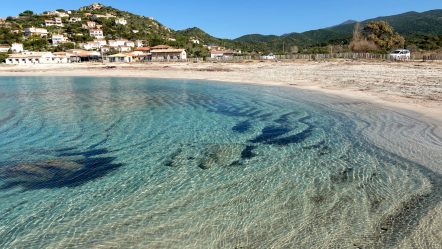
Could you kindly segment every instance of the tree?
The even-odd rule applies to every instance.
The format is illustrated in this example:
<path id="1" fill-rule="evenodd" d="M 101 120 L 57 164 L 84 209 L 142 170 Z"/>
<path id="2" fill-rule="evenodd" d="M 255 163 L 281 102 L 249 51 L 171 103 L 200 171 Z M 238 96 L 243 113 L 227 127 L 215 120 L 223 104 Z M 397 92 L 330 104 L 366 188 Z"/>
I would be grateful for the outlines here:
<path id="1" fill-rule="evenodd" d="M 30 37 L 23 43 L 24 47 L 26 50 L 37 51 L 46 51 L 49 44 L 47 40 L 38 36 L 34 36 Z"/>
<path id="2" fill-rule="evenodd" d="M 19 14 L 19 16 L 32 16 L 34 14 L 33 11 L 29 10 L 25 10 L 25 11 Z"/>
<path id="3" fill-rule="evenodd" d="M 0 53 L 0 63 L 4 63 L 8 57 L 8 54 L 6 53 Z"/>
<path id="4" fill-rule="evenodd" d="M 373 21 L 368 23 L 366 27 L 363 30 L 368 40 L 374 42 L 381 50 L 388 51 L 392 49 L 399 48 L 403 48 L 405 43 L 405 39 L 400 35 L 394 31 L 393 27 L 384 21 Z"/>
<path id="5" fill-rule="evenodd" d="M 352 41 L 349 45 L 350 50 L 354 52 L 368 52 L 378 50 L 377 46 L 376 45 L 373 41 L 368 41 L 366 37 L 364 37 L 360 24 L 361 23 L 356 23 L 354 28 Z"/>

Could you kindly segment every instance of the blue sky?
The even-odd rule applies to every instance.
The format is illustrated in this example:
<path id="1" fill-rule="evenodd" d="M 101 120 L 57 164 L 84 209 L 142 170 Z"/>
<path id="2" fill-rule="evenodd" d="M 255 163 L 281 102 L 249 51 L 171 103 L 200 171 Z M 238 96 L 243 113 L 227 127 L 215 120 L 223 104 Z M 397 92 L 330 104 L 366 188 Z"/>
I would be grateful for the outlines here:
<path id="1" fill-rule="evenodd" d="M 361 20 L 379 16 L 397 14 L 409 11 L 424 11 L 434 9 L 442 9 L 442 0 L 321 0 L 312 1 L 306 0 L 274 0 L 270 1 L 258 0 L 225 0 L 221 1 L 207 0 L 147 0 L 143 1 L 125 0 L 102 0 L 101 3 L 142 15 L 154 17 L 162 23 L 174 29 L 182 29 L 197 26 L 215 36 L 225 38 L 235 38 L 245 34 L 257 33 L 278 35 L 291 32 L 300 32 L 334 25 L 350 19 Z M 16 15 L 24 10 L 29 9 L 38 12 L 60 8 L 67 9 L 75 9 L 87 5 L 95 1 L 72 0 L 4 0 L 0 9 L 0 16 Z"/>

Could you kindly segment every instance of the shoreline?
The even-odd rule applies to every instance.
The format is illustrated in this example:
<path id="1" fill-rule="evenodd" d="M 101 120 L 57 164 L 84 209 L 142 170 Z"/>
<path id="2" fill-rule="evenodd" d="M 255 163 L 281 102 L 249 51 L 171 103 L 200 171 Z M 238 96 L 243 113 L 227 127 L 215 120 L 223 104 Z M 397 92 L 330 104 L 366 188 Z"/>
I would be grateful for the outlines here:
<path id="1" fill-rule="evenodd" d="M 424 92 L 415 96 L 410 96 L 403 92 L 403 87 L 411 85 L 408 81 L 401 85 L 392 87 L 388 85 L 392 80 L 388 76 L 382 79 L 385 74 L 385 68 L 394 75 L 395 71 L 403 72 L 412 66 L 414 70 L 408 73 L 413 74 L 419 73 L 421 67 L 427 69 L 421 71 L 424 78 L 429 70 L 442 70 L 442 63 L 410 62 L 406 63 L 351 61 L 342 60 L 317 62 L 307 61 L 277 63 L 273 62 L 257 63 L 179 63 L 111 64 L 94 63 L 17 66 L 4 65 L 0 66 L 0 77 L 16 76 L 21 77 L 25 76 L 34 77 L 42 76 L 59 77 L 117 77 L 140 78 L 179 79 L 219 81 L 218 82 L 290 87 L 296 89 L 314 91 L 354 100 L 365 101 L 385 107 L 405 110 L 414 112 L 421 118 L 433 120 L 438 127 L 442 127 L 442 75 L 430 75 L 431 81 L 436 82 L 436 92 L 432 89 L 426 89 L 428 84 L 417 85 L 414 90 Z M 371 69 L 365 77 L 357 81 L 359 75 L 353 71 L 355 66 L 364 71 L 364 67 Z M 315 68 L 332 68 L 328 72 L 316 74 Z M 297 73 L 287 72 L 290 67 L 299 68 Z M 344 75 L 346 69 L 350 69 L 350 77 Z M 266 76 L 259 72 L 264 70 Z M 373 84 L 370 76 L 375 79 Z M 331 83 L 326 81 L 341 81 Z M 305 71 L 299 73 L 300 69 Z"/>

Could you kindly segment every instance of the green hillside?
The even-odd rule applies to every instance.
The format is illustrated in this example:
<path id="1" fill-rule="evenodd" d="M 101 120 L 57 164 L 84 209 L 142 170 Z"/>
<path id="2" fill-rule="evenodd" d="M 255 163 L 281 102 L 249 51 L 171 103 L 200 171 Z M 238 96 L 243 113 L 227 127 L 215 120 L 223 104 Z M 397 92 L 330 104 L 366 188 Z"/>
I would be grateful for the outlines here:
<path id="1" fill-rule="evenodd" d="M 410 12 L 398 15 L 374 18 L 360 22 L 364 25 L 371 21 L 378 21 L 382 20 L 386 21 L 394 27 L 396 31 L 405 37 L 408 45 L 415 45 L 422 49 L 435 49 L 441 47 L 442 35 L 442 10 L 433 10 L 421 13 L 415 12 Z M 281 52 L 281 44 L 285 44 L 286 47 L 297 46 L 307 48 L 307 47 L 322 46 L 329 44 L 348 44 L 351 38 L 354 25 L 352 22 L 347 22 L 340 25 L 323 29 L 309 31 L 302 33 L 292 33 L 280 36 L 270 36 L 256 34 L 252 35 L 248 35 L 235 39 L 235 41 L 245 42 L 255 44 L 260 47 L 264 47 L 268 50 L 272 50 L 276 52 Z"/>

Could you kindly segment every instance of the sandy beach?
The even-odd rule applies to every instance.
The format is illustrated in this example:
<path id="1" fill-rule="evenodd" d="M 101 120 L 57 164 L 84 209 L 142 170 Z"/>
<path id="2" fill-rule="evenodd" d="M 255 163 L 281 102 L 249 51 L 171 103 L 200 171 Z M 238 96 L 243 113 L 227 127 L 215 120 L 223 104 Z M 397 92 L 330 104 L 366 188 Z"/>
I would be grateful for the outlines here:
<path id="1" fill-rule="evenodd" d="M 325 92 L 355 99 L 377 103 L 387 106 L 396 107 L 414 111 L 422 115 L 442 122 L 442 63 L 434 62 L 404 62 L 400 63 L 375 61 L 352 61 L 341 60 L 335 61 L 260 62 L 228 63 L 168 63 L 124 64 L 108 64 L 96 63 L 18 66 L 0 65 L 0 76 L 84 76 L 107 77 L 136 77 L 196 79 L 272 85 L 283 85 Z"/>

